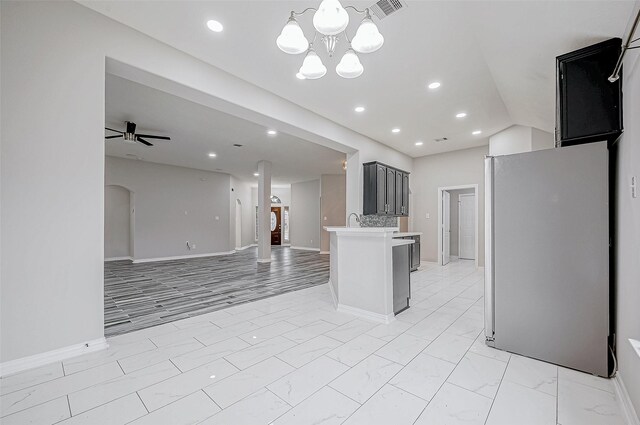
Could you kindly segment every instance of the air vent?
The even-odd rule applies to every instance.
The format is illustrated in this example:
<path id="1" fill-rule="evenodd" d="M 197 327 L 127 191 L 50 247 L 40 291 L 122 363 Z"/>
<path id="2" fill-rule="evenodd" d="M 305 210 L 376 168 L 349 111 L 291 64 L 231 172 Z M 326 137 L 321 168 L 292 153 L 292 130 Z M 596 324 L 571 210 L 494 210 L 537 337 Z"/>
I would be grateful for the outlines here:
<path id="1" fill-rule="evenodd" d="M 446 137 L 441 137 L 443 138 L 438 138 L 434 139 L 436 143 L 437 142 L 443 142 L 448 140 L 448 138 Z"/>
<path id="2" fill-rule="evenodd" d="M 380 0 L 370 7 L 370 9 L 374 14 L 377 18 L 381 20 L 400 10 L 407 8 L 407 3 L 403 0 Z"/>
<path id="3" fill-rule="evenodd" d="M 239 147 L 237 148 L 244 146 L 241 144 L 233 144 L 234 147 Z"/>

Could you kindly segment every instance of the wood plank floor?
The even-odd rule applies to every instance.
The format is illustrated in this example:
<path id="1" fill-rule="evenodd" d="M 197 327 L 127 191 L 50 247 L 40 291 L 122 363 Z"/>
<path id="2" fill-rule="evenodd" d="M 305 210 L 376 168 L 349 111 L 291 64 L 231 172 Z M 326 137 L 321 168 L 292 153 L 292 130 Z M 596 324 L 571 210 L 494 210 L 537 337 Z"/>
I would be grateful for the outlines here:
<path id="1" fill-rule="evenodd" d="M 134 264 L 130 261 L 119 261 L 105 262 L 104 272 L 105 306 L 105 336 L 113 336 L 218 310 L 228 307 L 326 283 L 329 278 L 329 256 L 310 251 L 294 250 L 287 247 L 272 247 L 272 263 L 257 264 L 257 248 L 250 248 L 230 255 Z"/>

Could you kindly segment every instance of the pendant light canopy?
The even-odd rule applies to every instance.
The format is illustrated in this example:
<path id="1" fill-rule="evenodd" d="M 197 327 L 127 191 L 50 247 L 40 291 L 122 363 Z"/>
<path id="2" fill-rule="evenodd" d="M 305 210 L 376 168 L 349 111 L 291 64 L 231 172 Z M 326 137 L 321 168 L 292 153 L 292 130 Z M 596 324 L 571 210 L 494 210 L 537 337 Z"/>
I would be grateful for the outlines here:
<path id="1" fill-rule="evenodd" d="M 308 50 L 309 43 L 300 27 L 294 17 L 291 17 L 283 29 L 276 41 L 278 47 L 284 52 L 290 54 L 299 54 Z"/>
<path id="2" fill-rule="evenodd" d="M 380 49 L 384 43 L 384 38 L 373 21 L 369 9 L 360 10 L 350 4 L 344 8 L 339 0 L 322 0 L 317 9 L 311 7 L 299 12 L 291 11 L 289 19 L 277 38 L 276 43 L 279 49 L 288 54 L 300 54 L 306 52 L 302 65 L 296 75 L 298 79 L 311 80 L 323 77 L 327 69 L 313 47 L 317 40 L 323 42 L 330 60 L 343 40 L 350 44 L 348 48 L 335 68 L 337 74 L 342 77 L 350 79 L 359 77 L 365 71 L 357 53 L 365 54 L 374 52 Z M 310 43 L 295 18 L 309 11 L 314 11 L 313 20 L 313 25 L 316 31 Z M 358 27 L 352 40 L 347 31 L 350 18 L 347 9 L 364 16 Z M 395 0 L 402 4 L 404 0 Z"/>
<path id="3" fill-rule="evenodd" d="M 352 46 L 354 50 L 360 53 L 371 53 L 376 51 L 381 48 L 384 42 L 384 38 L 369 16 L 366 16 L 362 21 L 352 41 Z"/>
<path id="4" fill-rule="evenodd" d="M 310 49 L 307 53 L 304 60 L 299 72 L 305 79 L 317 79 L 323 77 L 326 73 L 327 69 L 326 68 L 319 57 L 313 49 Z"/>
<path id="5" fill-rule="evenodd" d="M 336 73 L 340 76 L 347 79 L 356 78 L 363 74 L 364 69 L 359 59 L 354 50 L 350 48 L 344 55 L 339 63 L 336 67 Z"/>
<path id="6" fill-rule="evenodd" d="M 339 0 L 323 0 L 315 13 L 313 17 L 313 25 L 317 31 L 324 35 L 335 35 L 340 33 L 345 30 L 349 22 L 349 16 L 346 10 L 342 6 Z"/>

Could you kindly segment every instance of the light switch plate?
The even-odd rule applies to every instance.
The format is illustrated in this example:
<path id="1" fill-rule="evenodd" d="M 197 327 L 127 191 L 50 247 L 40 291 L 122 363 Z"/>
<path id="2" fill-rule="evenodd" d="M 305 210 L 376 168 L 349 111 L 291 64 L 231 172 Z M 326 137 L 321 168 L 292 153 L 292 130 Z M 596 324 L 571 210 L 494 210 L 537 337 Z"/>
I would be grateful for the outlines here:
<path id="1" fill-rule="evenodd" d="M 637 198 L 637 178 L 636 176 L 632 176 L 631 179 L 631 185 L 630 183 L 631 189 L 631 194 L 632 198 Z"/>
<path id="2" fill-rule="evenodd" d="M 426 213 L 426 219 L 430 219 L 430 213 Z"/>

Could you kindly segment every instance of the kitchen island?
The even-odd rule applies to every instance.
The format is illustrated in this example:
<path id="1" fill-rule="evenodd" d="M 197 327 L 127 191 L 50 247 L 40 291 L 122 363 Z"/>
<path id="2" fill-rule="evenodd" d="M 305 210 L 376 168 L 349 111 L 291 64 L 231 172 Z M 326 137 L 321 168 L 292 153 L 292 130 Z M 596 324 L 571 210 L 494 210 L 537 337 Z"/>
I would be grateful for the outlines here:
<path id="1" fill-rule="evenodd" d="M 335 308 L 339 311 L 382 323 L 389 323 L 395 320 L 394 305 L 394 268 L 393 253 L 394 247 L 407 247 L 415 241 L 408 239 L 400 239 L 396 237 L 398 227 L 324 227 L 330 234 L 330 288 Z M 402 262 L 400 270 L 396 268 L 395 275 L 407 276 L 407 286 L 410 262 Z M 396 276 L 396 284 L 400 283 Z"/>

